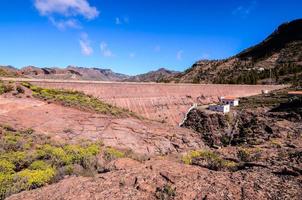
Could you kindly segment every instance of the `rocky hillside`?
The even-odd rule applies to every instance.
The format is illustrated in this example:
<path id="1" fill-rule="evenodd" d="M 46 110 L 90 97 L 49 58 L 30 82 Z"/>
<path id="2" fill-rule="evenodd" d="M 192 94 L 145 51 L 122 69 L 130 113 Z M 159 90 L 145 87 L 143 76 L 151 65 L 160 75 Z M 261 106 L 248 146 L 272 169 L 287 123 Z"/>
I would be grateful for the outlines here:
<path id="1" fill-rule="evenodd" d="M 273 92 L 268 95 L 261 95 L 245 98 L 241 98 L 239 107 L 232 108 L 231 112 L 225 115 L 221 113 L 213 112 L 203 108 L 193 110 L 188 114 L 187 119 L 184 123 L 183 126 L 194 130 L 200 133 L 205 142 L 210 146 L 226 146 L 230 145 L 235 146 L 246 144 L 251 145 L 260 145 L 272 140 L 277 140 L 283 143 L 290 142 L 289 141 L 284 134 L 292 134 L 300 138 L 302 128 L 301 124 L 302 114 L 302 98 L 289 98 L 286 89 L 275 92 Z"/>
<path id="2" fill-rule="evenodd" d="M 20 77 L 21 75 L 21 73 L 17 70 L 19 69 L 17 69 L 12 66 L 1 66 L 0 64 L 0 77 Z"/>
<path id="3" fill-rule="evenodd" d="M 224 60 L 202 60 L 197 62 L 190 68 L 181 74 L 178 75 L 170 80 L 178 82 L 201 83 L 219 83 L 242 84 L 273 83 L 293 83 L 298 84 L 302 79 L 302 19 L 283 24 L 276 29 L 272 34 L 259 44 L 247 49 L 235 56 Z"/>
<path id="4" fill-rule="evenodd" d="M 39 68 L 32 66 L 22 68 L 22 69 L 18 71 L 24 76 L 30 78 L 37 78 L 58 79 L 63 79 L 84 80 L 88 80 L 109 81 L 120 81 L 124 79 L 129 77 L 129 76 L 122 74 L 116 73 L 109 69 L 91 68 L 78 67 L 74 66 L 69 66 L 66 68 Z"/>
<path id="5" fill-rule="evenodd" d="M 301 194 L 302 162 L 301 158 L 302 148 L 301 133 L 302 127 L 301 120 L 302 108 L 300 99 L 289 99 L 285 91 L 276 92 L 266 96 L 262 95 L 241 99 L 241 105 L 229 115 L 202 112 L 202 110 L 192 110 L 184 126 L 196 131 L 191 131 L 187 129 L 170 126 L 164 123 L 144 121 L 127 117 L 117 117 L 83 111 L 85 107 L 93 110 L 92 101 L 83 101 L 83 95 L 76 92 L 45 89 L 24 83 L 16 86 L 16 91 L 4 93 L 0 98 L 0 107 L 4 112 L 0 113 L 0 142 L 1 146 L 0 167 L 0 199 L 6 198 L 11 200 L 56 199 L 146 199 L 162 200 L 183 199 L 206 199 L 210 200 L 241 199 L 289 199 L 300 200 Z M 74 107 L 73 101 L 82 102 L 81 108 Z M 103 113 L 102 109 L 97 111 Z"/>
<path id="6" fill-rule="evenodd" d="M 129 77 L 131 78 L 125 79 L 125 81 L 134 82 L 165 82 L 165 80 L 167 80 L 172 77 L 179 73 L 179 72 L 168 70 L 164 68 L 161 68 L 155 71 L 151 71 L 147 73 L 134 76 Z"/>
<path id="7" fill-rule="evenodd" d="M 47 79 L 52 79 L 75 80 L 82 80 L 105 81 L 114 81 L 137 82 L 163 82 L 180 73 L 179 72 L 168 70 L 164 68 L 161 68 L 155 71 L 151 71 L 147 73 L 134 76 L 130 76 L 120 73 L 116 73 L 109 69 L 93 68 L 89 68 L 73 66 L 69 66 L 65 68 L 52 67 L 50 68 L 40 68 L 33 66 L 29 66 L 21 68 L 20 70 L 11 66 L 0 66 L 0 77 L 21 77 L 42 79 L 46 78 Z"/>

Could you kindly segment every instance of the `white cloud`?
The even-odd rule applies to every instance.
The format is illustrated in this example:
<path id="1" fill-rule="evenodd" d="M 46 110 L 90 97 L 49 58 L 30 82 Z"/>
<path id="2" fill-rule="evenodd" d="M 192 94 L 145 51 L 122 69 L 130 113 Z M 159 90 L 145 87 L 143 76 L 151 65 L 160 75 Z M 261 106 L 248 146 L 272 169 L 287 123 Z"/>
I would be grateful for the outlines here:
<path id="1" fill-rule="evenodd" d="M 240 5 L 236 8 L 233 10 L 232 14 L 238 16 L 243 17 L 241 18 L 245 18 L 252 12 L 250 11 L 254 10 L 257 4 L 257 1 L 253 0 L 255 1 L 251 1 L 248 5 L 243 6 L 245 5 Z"/>
<path id="2" fill-rule="evenodd" d="M 107 43 L 103 41 L 102 43 L 101 41 L 100 48 L 102 56 L 107 57 L 113 57 L 114 55 L 110 49 L 108 47 Z"/>
<path id="3" fill-rule="evenodd" d="M 115 23 L 116 25 L 127 24 L 129 23 L 129 18 L 127 17 L 122 17 L 124 18 L 118 17 L 115 18 Z"/>
<path id="4" fill-rule="evenodd" d="M 176 54 L 176 59 L 178 60 L 182 60 L 183 54 L 183 50 L 179 50 Z"/>
<path id="5" fill-rule="evenodd" d="M 161 50 L 161 46 L 160 45 L 156 45 L 154 48 L 155 53 L 156 52 L 160 52 Z"/>
<path id="6" fill-rule="evenodd" d="M 120 25 L 121 23 L 121 21 L 119 17 L 116 17 L 115 22 L 116 25 Z"/>
<path id="7" fill-rule="evenodd" d="M 131 52 L 129 55 L 130 58 L 133 58 L 137 55 L 133 52 Z"/>
<path id="8" fill-rule="evenodd" d="M 54 14 L 59 14 L 63 15 L 67 17 L 74 16 L 82 16 L 86 18 L 87 19 L 92 19 L 96 18 L 99 14 L 99 12 L 96 7 L 91 6 L 87 0 L 35 0 L 34 5 L 41 15 L 46 16 L 50 16 Z"/>
<path id="9" fill-rule="evenodd" d="M 81 39 L 79 41 L 81 49 L 82 54 L 86 56 L 88 56 L 92 54 L 93 52 L 93 50 L 90 44 L 89 37 L 88 39 L 88 35 L 87 33 L 83 33 L 81 36 Z"/>
<path id="10" fill-rule="evenodd" d="M 68 28 L 80 29 L 82 28 L 78 20 L 74 19 L 58 20 L 57 20 L 52 17 L 49 18 L 49 19 L 52 24 L 60 30 L 64 30 Z"/>

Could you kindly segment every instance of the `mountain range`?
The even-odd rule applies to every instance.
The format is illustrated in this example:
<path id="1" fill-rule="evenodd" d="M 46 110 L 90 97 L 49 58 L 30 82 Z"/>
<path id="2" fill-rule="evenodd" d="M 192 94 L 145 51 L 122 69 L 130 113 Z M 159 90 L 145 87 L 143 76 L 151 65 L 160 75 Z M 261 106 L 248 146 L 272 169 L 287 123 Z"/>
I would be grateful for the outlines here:
<path id="1" fill-rule="evenodd" d="M 230 58 L 221 60 L 201 60 L 195 63 L 192 67 L 168 80 L 169 81 L 188 83 L 218 83 L 235 84 L 280 83 L 294 83 L 301 82 L 302 78 L 302 19 L 298 19 L 281 25 L 261 43 L 249 48 Z"/>
<path id="2" fill-rule="evenodd" d="M 262 42 L 241 52 L 238 54 L 229 58 L 220 60 L 201 60 L 196 62 L 193 66 L 182 72 L 171 71 L 163 68 L 143 74 L 132 76 L 116 73 L 109 69 L 89 68 L 70 66 L 63 68 L 52 67 L 50 68 L 40 68 L 32 66 L 28 66 L 21 69 L 17 69 L 11 66 L 0 66 L 0 76 L 36 78 L 57 79 L 110 81 L 147 82 L 205 83 L 234 84 L 267 84 L 274 83 L 278 84 L 289 83 L 300 83 L 302 79 L 302 19 L 298 19 L 293 21 L 285 23 L 280 26 Z"/>

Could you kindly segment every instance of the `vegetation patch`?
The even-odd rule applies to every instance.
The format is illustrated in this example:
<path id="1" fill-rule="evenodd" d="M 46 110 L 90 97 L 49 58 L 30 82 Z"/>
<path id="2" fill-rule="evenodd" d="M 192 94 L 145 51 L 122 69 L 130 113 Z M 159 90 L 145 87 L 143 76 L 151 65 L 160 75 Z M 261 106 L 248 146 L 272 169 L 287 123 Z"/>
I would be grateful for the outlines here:
<path id="1" fill-rule="evenodd" d="M 167 200 L 174 199 L 176 195 L 176 190 L 174 186 L 173 188 L 173 186 L 169 184 L 166 184 L 162 187 L 158 187 L 157 186 L 155 195 L 156 199 L 163 200 Z"/>
<path id="2" fill-rule="evenodd" d="M 238 109 L 254 108 L 265 107 L 272 107 L 279 106 L 280 104 L 288 102 L 289 98 L 287 93 L 288 91 L 288 89 L 283 89 L 281 90 L 267 94 L 257 95 L 246 98 L 242 98 L 240 99 L 240 103 Z"/>
<path id="3" fill-rule="evenodd" d="M 101 144 L 88 142 L 83 142 L 80 144 L 64 144 L 58 145 L 47 139 L 47 137 L 33 134 L 31 129 L 28 129 L 20 131 L 15 130 L 8 126 L 0 126 L 0 199 L 4 199 L 13 194 L 22 191 L 37 188 L 52 183 L 61 179 L 66 175 L 91 175 L 97 172 L 97 158 L 101 152 Z M 73 170 L 77 167 L 82 169 L 80 170 Z"/>
<path id="4" fill-rule="evenodd" d="M 58 102 L 66 106 L 78 108 L 84 110 L 92 111 L 95 112 L 103 114 L 108 114 L 116 116 L 129 116 L 138 117 L 136 114 L 128 110 L 116 107 L 106 103 L 90 95 L 87 95 L 82 92 L 75 91 L 62 89 L 48 89 L 35 86 L 29 83 L 23 82 L 22 85 L 32 90 L 33 92 L 33 96 L 34 96 L 47 101 L 53 101 Z"/>
<path id="5" fill-rule="evenodd" d="M 261 156 L 261 152 L 262 152 L 260 148 L 239 148 L 237 152 L 237 155 L 240 160 L 240 161 L 245 162 L 250 162 L 257 161 L 259 160 Z"/>
<path id="6" fill-rule="evenodd" d="M 222 158 L 216 153 L 209 150 L 194 150 L 196 151 L 191 151 L 182 157 L 182 161 L 186 164 L 196 165 L 200 166 L 205 167 L 212 170 L 219 170 L 226 169 L 231 170 L 237 166 L 237 163 L 232 161 L 226 160 Z"/>
<path id="7" fill-rule="evenodd" d="M 4 83 L 4 82 L 0 80 L 0 95 L 6 93 L 10 92 L 14 90 L 14 86 L 12 84 L 8 83 Z"/>
<path id="8" fill-rule="evenodd" d="M 10 78 L 20 77 L 20 75 L 16 72 L 9 70 L 7 70 L 3 68 L 0 66 L 0 77 L 12 77 Z"/>
<path id="9" fill-rule="evenodd" d="M 118 150 L 112 147 L 107 147 L 105 150 L 104 155 L 105 159 L 109 161 L 112 160 L 119 158 L 124 158 L 126 156 L 124 152 Z"/>

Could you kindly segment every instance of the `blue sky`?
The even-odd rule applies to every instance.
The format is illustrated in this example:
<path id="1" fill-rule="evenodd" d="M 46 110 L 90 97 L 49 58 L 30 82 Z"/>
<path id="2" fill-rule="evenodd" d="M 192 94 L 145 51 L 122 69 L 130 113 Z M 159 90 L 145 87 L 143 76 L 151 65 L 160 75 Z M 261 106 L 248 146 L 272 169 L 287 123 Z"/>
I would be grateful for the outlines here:
<path id="1" fill-rule="evenodd" d="M 202 0 L 52 0 L 0 0 L 0 64 L 7 65 L 12 65 L 18 68 L 29 65 L 34 65 L 40 67 L 45 67 L 74 65 L 86 67 L 93 67 L 110 68 L 115 71 L 127 74 L 138 74 L 164 67 L 175 70 L 183 70 L 189 67 L 196 61 L 200 59 L 219 59 L 234 55 L 244 49 L 261 41 L 281 23 L 302 17 L 302 0 L 288 0 L 284 1 L 272 0 Z"/>

